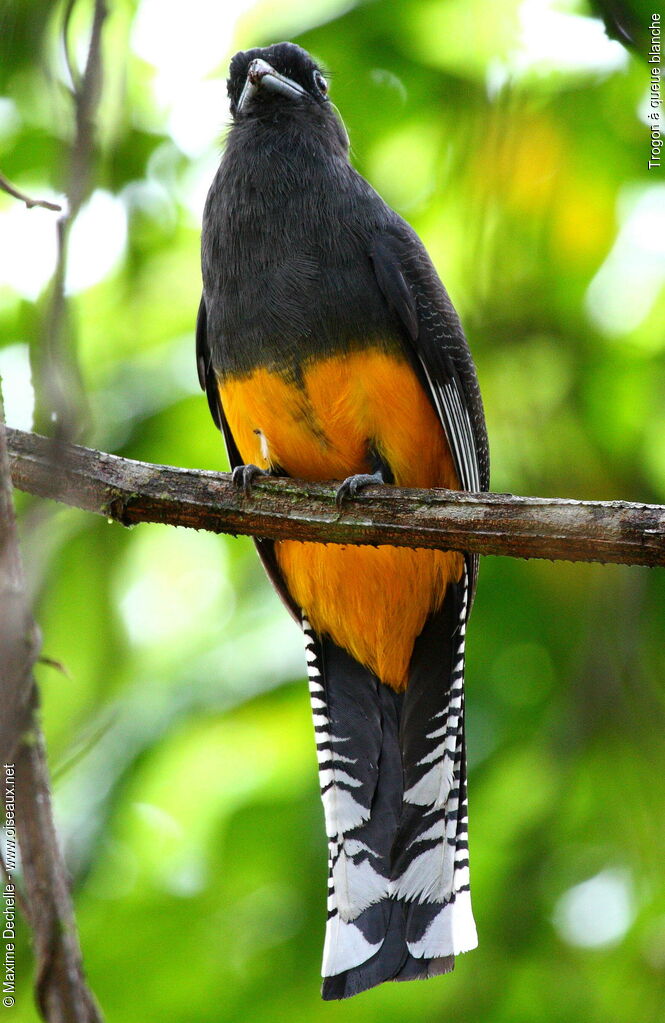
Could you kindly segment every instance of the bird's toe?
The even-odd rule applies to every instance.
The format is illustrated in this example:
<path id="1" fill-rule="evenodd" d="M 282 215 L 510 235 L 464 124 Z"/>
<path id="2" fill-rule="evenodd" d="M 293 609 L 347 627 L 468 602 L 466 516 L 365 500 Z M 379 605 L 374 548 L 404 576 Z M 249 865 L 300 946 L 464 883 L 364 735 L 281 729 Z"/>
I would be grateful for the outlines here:
<path id="1" fill-rule="evenodd" d="M 383 476 L 380 472 L 371 474 L 357 474 L 350 476 L 342 482 L 336 493 L 336 503 L 338 508 L 341 508 L 346 499 L 355 497 L 364 487 L 385 482 Z"/>
<path id="2" fill-rule="evenodd" d="M 242 489 L 245 494 L 249 495 L 256 478 L 262 476 L 269 476 L 270 472 L 254 464 L 238 465 L 233 469 L 232 476 L 232 482 L 238 489 Z"/>

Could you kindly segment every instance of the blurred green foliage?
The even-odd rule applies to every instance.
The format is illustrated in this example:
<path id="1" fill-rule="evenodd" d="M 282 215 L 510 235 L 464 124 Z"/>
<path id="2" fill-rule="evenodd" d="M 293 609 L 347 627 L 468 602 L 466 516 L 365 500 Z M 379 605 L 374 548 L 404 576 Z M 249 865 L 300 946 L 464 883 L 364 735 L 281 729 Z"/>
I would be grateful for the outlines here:
<path id="1" fill-rule="evenodd" d="M 665 1018 L 665 817 L 663 571 L 486 558 L 471 625 L 468 682 L 472 878 L 481 945 L 448 978 L 381 988 L 337 1007 L 319 1002 L 318 976 L 325 915 L 325 846 L 300 636 L 264 580 L 250 542 L 151 526 L 127 531 L 84 513 L 19 497 L 25 553 L 46 655 L 64 662 L 69 676 L 39 667 L 44 722 L 88 974 L 108 1020 L 114 1023 L 314 1020 L 521 1023 L 655 1023 Z M 192 332 L 199 295 L 199 217 L 226 116 L 223 79 L 232 51 L 289 36 L 310 49 L 333 71 L 332 94 L 349 128 L 356 165 L 423 236 L 466 324 L 485 398 L 493 459 L 493 490 L 532 494 L 665 502 L 665 187 L 659 171 L 649 171 L 645 62 L 606 39 L 600 22 L 576 0 L 393 0 L 218 4 L 117 0 L 104 32 L 105 77 L 93 171 L 94 193 L 73 231 L 70 258 L 70 328 L 90 407 L 83 442 L 133 457 L 194 467 L 224 468 L 225 455 L 196 382 Z M 58 192 L 66 178 L 73 119 L 60 38 L 64 5 L 24 0 L 0 8 L 0 167 L 28 193 Z M 54 217 L 0 197 L 0 366 L 11 425 L 30 427 L 29 345 L 36 360 L 53 261 Z M 17 971 L 21 991 L 12 1019 L 33 1022 L 30 951 L 24 928 Z M 82 64 L 92 5 L 80 0 L 74 11 L 71 52 Z"/>

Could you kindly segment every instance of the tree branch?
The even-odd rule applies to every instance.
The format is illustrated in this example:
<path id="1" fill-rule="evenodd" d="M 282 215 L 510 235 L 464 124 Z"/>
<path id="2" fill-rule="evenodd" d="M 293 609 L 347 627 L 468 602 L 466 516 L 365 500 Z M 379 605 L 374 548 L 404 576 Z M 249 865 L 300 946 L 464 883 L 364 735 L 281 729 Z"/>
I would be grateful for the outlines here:
<path id="1" fill-rule="evenodd" d="M 101 1017 L 85 978 L 65 863 L 59 848 L 54 823 L 45 746 L 38 715 L 39 695 L 32 670 L 39 653 L 39 635 L 29 609 L 15 523 L 2 401 L 0 393 L 0 708 L 0 763 L 4 765 L 4 797 L 8 842 L 4 897 L 7 908 L 18 903 L 14 839 L 18 840 L 25 897 L 25 914 L 31 933 L 36 963 L 35 996 L 42 1017 L 50 1023 L 101 1023 Z M 94 118 L 100 92 L 101 73 L 100 62 L 101 33 L 106 11 L 105 0 L 96 0 L 85 72 L 75 89 L 76 132 L 72 146 L 66 211 L 57 221 L 58 256 L 49 311 L 45 323 L 42 374 L 33 371 L 40 364 L 32 344 L 33 377 L 43 381 L 57 434 L 69 438 L 77 421 L 77 366 L 64 332 L 66 314 L 65 279 L 68 231 L 88 191 L 94 141 Z M 58 211 L 60 206 L 25 196 L 0 174 L 0 188 L 26 203 L 27 207 L 38 205 Z M 13 986 L 10 993 L 5 986 L 2 1003 L 8 1007 L 14 1005 Z M 5 939 L 14 937 L 13 928 L 4 931 Z"/>
<path id="2" fill-rule="evenodd" d="M 609 562 L 651 566 L 665 564 L 665 506 L 628 503 L 518 497 L 496 494 L 467 494 L 441 490 L 407 490 L 390 487 L 372 487 L 338 511 L 335 505 L 335 485 L 282 479 L 260 479 L 250 497 L 238 492 L 227 474 L 182 469 L 139 462 L 77 446 L 52 442 L 37 435 L 7 430 L 14 485 L 20 489 L 106 516 L 128 526 L 145 520 L 233 534 L 246 534 L 276 539 L 465 550 L 485 554 L 556 560 Z"/>
<path id="3" fill-rule="evenodd" d="M 37 964 L 36 996 L 43 1017 L 51 1023 L 100 1023 L 101 1018 L 85 981 L 65 866 L 60 853 L 54 826 L 44 742 L 37 715 L 38 696 L 32 669 L 39 652 L 38 632 L 29 610 L 15 524 L 2 403 L 0 393 L 0 605 L 0 704 L 2 711 L 0 734 L 0 755 L 5 781 L 3 793 L 8 827 L 11 819 L 20 847 L 27 920 L 31 928 Z M 6 899 L 19 900 L 14 878 L 14 862 L 8 858 L 4 890 Z"/>

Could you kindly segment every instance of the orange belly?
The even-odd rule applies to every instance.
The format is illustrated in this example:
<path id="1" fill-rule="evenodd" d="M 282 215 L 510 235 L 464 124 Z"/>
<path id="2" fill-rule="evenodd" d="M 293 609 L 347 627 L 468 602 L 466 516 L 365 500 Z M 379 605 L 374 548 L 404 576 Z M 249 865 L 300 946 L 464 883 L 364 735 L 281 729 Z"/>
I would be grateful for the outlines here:
<path id="1" fill-rule="evenodd" d="M 290 476 L 309 480 L 338 479 L 369 471 L 368 450 L 372 446 L 390 466 L 397 486 L 458 488 L 458 482 L 444 432 L 410 364 L 396 354 L 372 348 L 311 362 L 304 367 L 298 384 L 283 375 L 260 368 L 245 376 L 220 381 L 220 395 L 228 423 L 243 461 L 264 467 L 279 466 Z M 406 686 L 413 645 L 429 614 L 442 605 L 448 581 L 460 579 L 463 562 L 460 553 L 383 546 L 379 548 L 280 541 L 274 551 L 290 592 L 318 633 L 326 633 L 387 684 L 399 690 Z"/>

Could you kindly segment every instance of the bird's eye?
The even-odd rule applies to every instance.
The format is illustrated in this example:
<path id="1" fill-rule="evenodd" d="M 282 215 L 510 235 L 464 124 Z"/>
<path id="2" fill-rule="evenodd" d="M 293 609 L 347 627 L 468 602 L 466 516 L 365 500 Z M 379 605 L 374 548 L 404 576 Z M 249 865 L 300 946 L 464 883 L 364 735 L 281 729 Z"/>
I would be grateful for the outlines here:
<path id="1" fill-rule="evenodd" d="M 321 93 L 325 96 L 328 90 L 328 84 L 325 78 L 321 72 L 316 69 L 313 73 L 313 79 L 315 84 Z"/>

